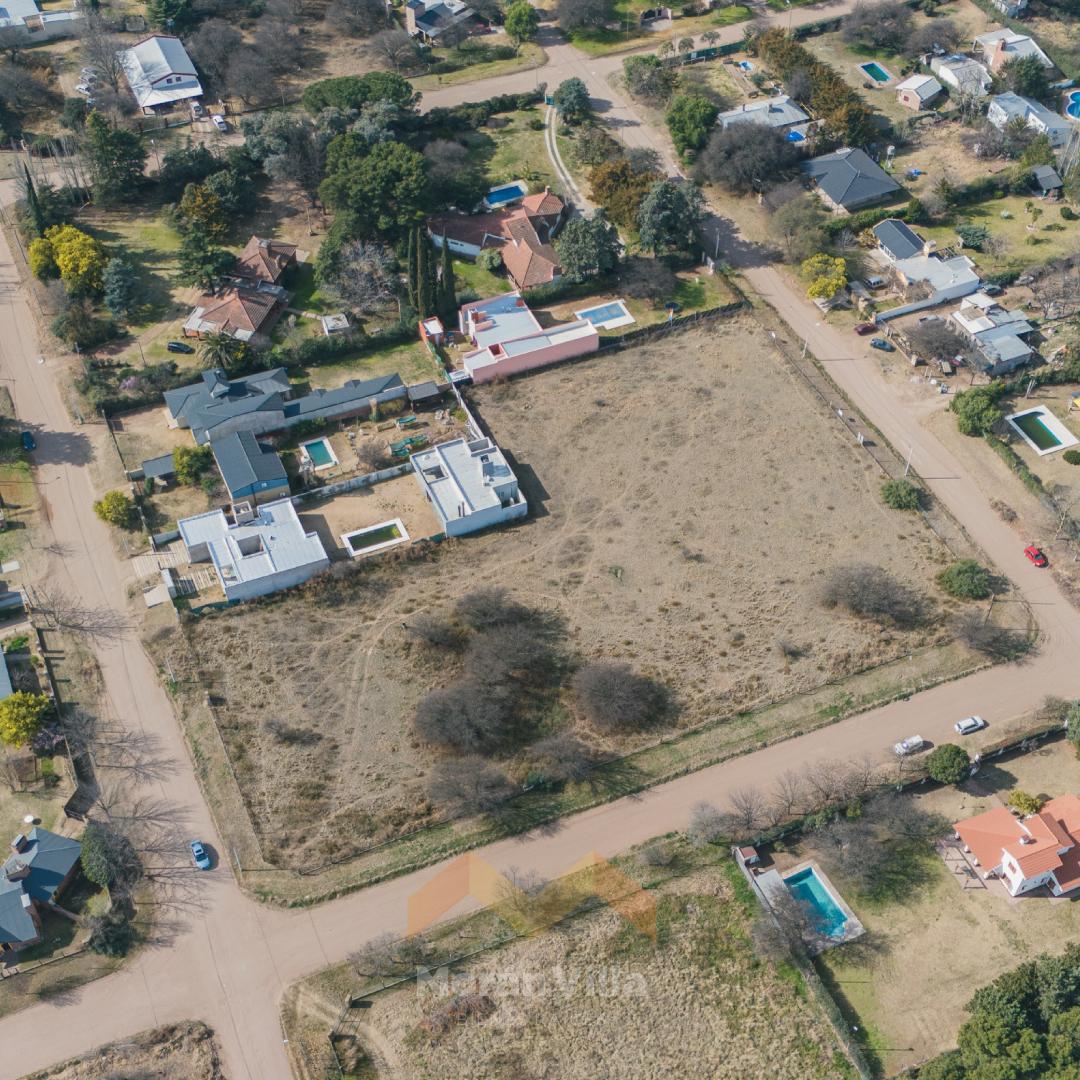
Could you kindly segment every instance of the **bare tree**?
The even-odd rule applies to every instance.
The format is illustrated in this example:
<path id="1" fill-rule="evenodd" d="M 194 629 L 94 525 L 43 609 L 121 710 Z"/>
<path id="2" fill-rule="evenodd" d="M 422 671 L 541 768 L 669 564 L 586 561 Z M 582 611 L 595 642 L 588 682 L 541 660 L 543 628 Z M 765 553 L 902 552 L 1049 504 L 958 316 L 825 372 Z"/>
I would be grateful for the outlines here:
<path id="1" fill-rule="evenodd" d="M 846 788 L 846 768 L 843 762 L 826 760 L 817 762 L 805 770 L 805 783 L 808 794 L 808 802 L 813 809 L 823 809 L 844 800 Z"/>
<path id="2" fill-rule="evenodd" d="M 421 57 L 416 44 L 407 32 L 399 27 L 378 32 L 370 39 L 369 48 L 374 56 L 392 70 L 412 70 L 420 65 Z"/>
<path id="3" fill-rule="evenodd" d="M 400 939 L 388 932 L 374 938 L 349 955 L 348 961 L 361 977 L 392 979 L 414 974 L 417 968 L 424 968 L 433 949 L 432 945 L 421 935 L 417 934 Z"/>
<path id="4" fill-rule="evenodd" d="M 277 16 L 265 13 L 258 21 L 251 45 L 251 49 L 269 72 L 275 76 L 282 76 L 297 68 L 302 61 L 303 51 L 302 41 L 298 34 L 292 32 L 289 23 Z"/>
<path id="5" fill-rule="evenodd" d="M 801 902 L 785 887 L 781 886 L 770 891 L 767 896 L 768 908 L 755 922 L 752 931 L 755 945 L 775 963 L 783 963 L 793 954 L 801 958 L 814 954 L 831 942 L 821 922 L 812 908 Z"/>
<path id="6" fill-rule="evenodd" d="M 6 52 L 12 64 L 16 63 L 19 55 L 29 42 L 29 37 L 24 26 L 12 23 L 0 27 L 0 52 Z"/>
<path id="7" fill-rule="evenodd" d="M 582 782 L 590 777 L 601 759 L 594 748 L 568 733 L 558 733 L 540 740 L 528 748 L 528 755 L 531 768 L 540 772 L 547 778 L 563 782 Z"/>
<path id="8" fill-rule="evenodd" d="M 227 92 L 229 67 L 233 59 L 243 47 L 243 36 L 231 23 L 219 18 L 212 18 L 203 22 L 186 40 L 186 48 L 204 75 L 208 76 L 211 83 L 218 92 L 223 94 Z"/>
<path id="9" fill-rule="evenodd" d="M 472 629 L 478 631 L 530 620 L 531 615 L 529 609 L 511 599 L 507 589 L 500 587 L 486 587 L 474 590 L 464 595 L 457 601 L 454 611 L 455 617 Z"/>
<path id="10" fill-rule="evenodd" d="M 939 318 L 935 319 L 931 318 L 908 329 L 905 334 L 915 352 L 930 359 L 952 359 L 957 356 L 971 357 L 972 349 L 947 320 Z"/>
<path id="11" fill-rule="evenodd" d="M 586 665 L 579 669 L 571 681 L 576 703 L 589 721 L 603 730 L 636 730 L 656 722 L 662 718 L 668 706 L 668 696 L 664 687 L 650 678 L 634 671 L 629 664 L 616 661 L 598 661 Z"/>
<path id="12" fill-rule="evenodd" d="M 427 780 L 427 793 L 435 804 L 452 816 L 478 814 L 494 810 L 514 792 L 514 786 L 500 769 L 478 757 L 468 756 L 463 758 L 444 760 L 436 764 Z"/>
<path id="13" fill-rule="evenodd" d="M 839 606 L 845 608 L 853 614 L 869 618 L 879 622 L 891 622 L 901 626 L 916 624 L 923 615 L 924 604 L 909 588 L 898 582 L 883 568 L 867 564 L 851 564 L 834 568 L 827 576 L 822 598 L 824 605 L 830 608 Z"/>
<path id="14" fill-rule="evenodd" d="M 332 289 L 344 304 L 364 315 L 375 314 L 396 301 L 400 312 L 400 280 L 396 258 L 390 248 L 380 242 L 357 240 L 343 245 L 334 269 Z"/>
<path id="15" fill-rule="evenodd" d="M 334 31 L 356 37 L 367 37 L 386 27 L 388 23 L 388 10 L 383 0 L 333 0 L 326 9 L 325 21 Z"/>
<path id="16" fill-rule="evenodd" d="M 1076 256 L 1066 259 L 1056 260 L 1037 270 L 1029 286 L 1033 297 L 1044 318 L 1059 318 L 1073 315 L 1080 310 L 1080 260 Z"/>
<path id="17" fill-rule="evenodd" d="M 538 625 L 514 624 L 478 633 L 470 641 L 465 654 L 465 669 L 477 683 L 487 686 L 500 686 L 511 683 L 539 685 L 551 674 L 556 665 L 558 655 L 548 635 Z"/>
<path id="18" fill-rule="evenodd" d="M 430 692 L 417 706 L 414 722 L 416 733 L 428 743 L 468 753 L 491 753 L 505 742 L 509 726 L 509 701 L 506 695 L 494 692 L 491 687 L 472 679 L 461 679 L 450 685 Z"/>
<path id="19" fill-rule="evenodd" d="M 954 620 L 952 627 L 957 638 L 973 649 L 985 655 L 1005 659 L 1018 659 L 1032 650 L 1033 642 L 1025 631 L 997 626 L 986 620 L 980 612 L 969 612 L 961 615 Z"/>
<path id="20" fill-rule="evenodd" d="M 440 616 L 423 612 L 412 617 L 405 626 L 406 632 L 412 637 L 427 645 L 440 649 L 454 648 L 460 645 L 462 637 L 460 630 L 448 620 Z"/>
<path id="21" fill-rule="evenodd" d="M 94 608 L 85 605 L 55 586 L 46 584 L 27 589 L 29 614 L 37 617 L 47 628 L 75 633 L 89 634 L 106 639 L 114 639 L 124 636 L 130 628 L 130 623 L 122 613 L 108 607 Z"/>
<path id="22" fill-rule="evenodd" d="M 729 805 L 731 809 L 731 819 L 736 828 L 744 835 L 754 832 L 762 822 L 766 808 L 766 801 L 756 788 L 742 787 L 733 790 L 729 797 Z"/>
<path id="23" fill-rule="evenodd" d="M 124 69 L 120 57 L 127 45 L 111 28 L 100 14 L 91 8 L 86 8 L 78 22 L 80 41 L 80 55 L 85 65 L 94 68 L 98 75 L 98 83 L 106 85 L 114 92 L 120 93 L 125 83 Z"/>
<path id="24" fill-rule="evenodd" d="M 805 784 L 803 778 L 793 770 L 787 770 L 777 778 L 772 791 L 772 814 L 773 824 L 778 824 L 797 815 L 805 796 Z"/>
<path id="25" fill-rule="evenodd" d="M 714 843 L 730 837 L 730 823 L 726 816 L 714 806 L 705 802 L 700 802 L 693 807 L 686 834 L 692 844 L 699 847 L 709 843 Z"/>

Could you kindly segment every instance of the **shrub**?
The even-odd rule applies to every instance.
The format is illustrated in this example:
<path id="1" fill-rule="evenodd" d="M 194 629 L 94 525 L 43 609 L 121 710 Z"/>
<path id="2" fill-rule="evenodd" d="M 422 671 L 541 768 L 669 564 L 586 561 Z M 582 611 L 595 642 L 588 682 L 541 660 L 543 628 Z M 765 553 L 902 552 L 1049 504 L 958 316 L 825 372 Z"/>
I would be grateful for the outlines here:
<path id="1" fill-rule="evenodd" d="M 637 730 L 659 720 L 667 708 L 667 693 L 663 686 L 648 677 L 635 672 L 629 664 L 615 661 L 598 661 L 581 667 L 572 679 L 572 687 L 577 705 L 591 723 L 604 731 Z"/>
<path id="2" fill-rule="evenodd" d="M 881 493 L 883 501 L 891 508 L 899 510 L 917 510 L 921 508 L 923 497 L 922 490 L 907 479 L 893 479 L 882 484 Z"/>
<path id="3" fill-rule="evenodd" d="M 0 739 L 6 746 L 21 747 L 26 745 L 40 729 L 44 716 L 50 705 L 50 699 L 44 694 L 16 691 L 0 702 Z"/>
<path id="4" fill-rule="evenodd" d="M 485 270 L 491 273 L 497 273 L 501 271 L 503 267 L 503 261 L 501 251 L 497 248 L 487 248 L 482 250 L 476 258 L 476 264 Z"/>
<path id="5" fill-rule="evenodd" d="M 963 748 L 955 744 L 946 743 L 936 747 L 927 758 L 927 771 L 931 778 L 939 783 L 956 785 L 963 781 L 970 773 L 970 757 Z"/>
<path id="6" fill-rule="evenodd" d="M 182 446 L 175 447 L 173 454 L 173 460 L 176 479 L 178 483 L 189 485 L 197 484 L 204 471 L 209 467 L 213 458 L 213 453 L 209 445 L 199 446 Z"/>
<path id="7" fill-rule="evenodd" d="M 131 888 L 143 875 L 143 866 L 137 851 L 128 839 L 105 824 L 92 821 L 88 825 L 81 839 L 80 861 L 84 875 L 89 881 L 100 886 L 123 891 Z"/>
<path id="8" fill-rule="evenodd" d="M 420 613 L 412 618 L 405 626 L 406 632 L 412 637 L 428 646 L 441 649 L 454 648 L 460 644 L 462 636 L 458 628 L 444 618 L 428 613 Z"/>
<path id="9" fill-rule="evenodd" d="M 1014 789 L 1009 795 L 1007 801 L 1008 806 L 1023 816 L 1038 813 L 1042 806 L 1043 800 L 1037 796 L 1020 789 Z"/>
<path id="10" fill-rule="evenodd" d="M 1062 206 L 1060 209 L 1060 215 L 1064 220 L 1069 221 L 1077 220 L 1078 216 L 1072 208 L 1068 206 Z"/>
<path id="11" fill-rule="evenodd" d="M 100 500 L 93 504 L 94 511 L 101 520 L 118 528 L 129 529 L 134 526 L 136 516 L 134 503 L 132 499 L 119 490 L 108 491 Z"/>
<path id="12" fill-rule="evenodd" d="M 594 749 L 570 733 L 557 733 L 541 740 L 529 747 L 528 758 L 531 773 L 539 776 L 542 782 L 555 781 L 561 783 L 583 781 L 591 775 L 600 758 Z"/>
<path id="13" fill-rule="evenodd" d="M 972 436 L 985 435 L 1004 417 L 996 402 L 1000 393 L 992 387 L 976 387 L 959 392 L 952 398 L 950 409 L 957 417 L 957 426 L 961 433 Z"/>
<path id="14" fill-rule="evenodd" d="M 991 576 L 989 571 L 973 559 L 967 558 L 955 562 L 937 575 L 937 581 L 940 587 L 951 596 L 964 599 L 984 599 L 991 594 Z"/>
<path id="15" fill-rule="evenodd" d="M 475 679 L 462 679 L 444 688 L 432 691 L 418 703 L 413 726 L 421 738 L 434 745 L 467 753 L 491 753 L 505 742 L 510 715 L 509 702 L 505 694 L 499 693 Z"/>
<path id="16" fill-rule="evenodd" d="M 111 911 L 104 915 L 90 918 L 87 923 L 91 931 L 86 948 L 95 953 L 110 957 L 122 957 L 128 953 L 136 940 L 136 934 L 131 921 L 122 911 Z"/>
<path id="17" fill-rule="evenodd" d="M 500 769 L 478 757 L 468 756 L 439 762 L 435 765 L 427 781 L 427 792 L 432 801 L 446 812 L 454 816 L 487 812 L 504 802 L 514 791 L 513 785 Z"/>
<path id="18" fill-rule="evenodd" d="M 836 568 L 829 573 L 822 595 L 822 602 L 827 608 L 842 607 L 855 615 L 870 618 L 879 622 L 891 622 L 901 625 L 913 624 L 921 618 L 923 610 L 922 602 L 910 589 L 898 582 L 882 568 L 868 564 L 853 564 Z"/>
<path id="19" fill-rule="evenodd" d="M 1074 449 L 1069 449 L 1063 453 L 1062 457 L 1065 462 L 1071 465 L 1080 465 L 1080 450 Z"/>
<path id="20" fill-rule="evenodd" d="M 503 626 L 528 620 L 531 614 L 527 608 L 510 599 L 508 591 L 501 587 L 489 587 L 478 589 L 464 595 L 457 601 L 454 611 L 455 617 L 471 629 L 477 631 L 482 631 L 498 626 Z"/>
<path id="21" fill-rule="evenodd" d="M 709 803 L 700 802 L 693 807 L 686 834 L 692 844 L 699 847 L 727 839 L 730 833 L 727 819 L 723 813 Z"/>
<path id="22" fill-rule="evenodd" d="M 468 646 L 465 655 L 465 669 L 479 684 L 491 687 L 502 687 L 511 681 L 524 684 L 540 684 L 555 666 L 556 656 L 549 640 L 535 625 L 507 625 L 487 630 L 475 636 Z"/>

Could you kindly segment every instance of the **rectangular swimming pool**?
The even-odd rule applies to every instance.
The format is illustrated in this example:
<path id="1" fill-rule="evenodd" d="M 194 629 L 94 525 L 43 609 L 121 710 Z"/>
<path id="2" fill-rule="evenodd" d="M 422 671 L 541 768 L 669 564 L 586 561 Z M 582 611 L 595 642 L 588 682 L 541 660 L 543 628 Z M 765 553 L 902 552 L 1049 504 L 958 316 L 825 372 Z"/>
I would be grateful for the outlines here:
<path id="1" fill-rule="evenodd" d="M 342 534 L 341 539 L 351 557 L 370 554 L 410 540 L 410 537 L 402 520 L 398 518 Z"/>
<path id="2" fill-rule="evenodd" d="M 621 299 L 574 312 L 575 318 L 587 320 L 599 329 L 609 329 L 630 324 L 636 321 L 629 312 L 623 300 Z"/>
<path id="3" fill-rule="evenodd" d="M 315 469 L 328 468 L 338 462 L 327 439 L 320 438 L 302 444 L 300 448 L 302 452 Z"/>
<path id="4" fill-rule="evenodd" d="M 1040 405 L 1006 417 L 1009 424 L 1039 456 L 1044 456 L 1065 448 L 1077 445 L 1080 440 L 1045 406 Z"/>
<path id="5" fill-rule="evenodd" d="M 881 83 L 886 83 L 891 81 L 892 77 L 889 72 L 876 62 L 869 62 L 858 65 L 859 69 L 876 82 Z"/>
<path id="6" fill-rule="evenodd" d="M 784 879 L 785 883 L 795 899 L 809 910 L 814 920 L 816 929 L 830 938 L 837 938 L 843 935 L 848 922 L 848 917 L 839 906 L 832 894 L 816 873 L 815 868 L 811 866 Z"/>
<path id="7" fill-rule="evenodd" d="M 519 200 L 529 193 L 527 187 L 521 180 L 515 182 L 495 188 L 488 192 L 484 200 L 489 207 L 498 207 Z"/>
<path id="8" fill-rule="evenodd" d="M 1037 449 L 1042 450 L 1054 449 L 1061 445 L 1061 441 L 1046 425 L 1039 414 L 1035 412 L 1029 412 L 1011 418 L 1011 423 L 1016 427 L 1034 443 Z"/>

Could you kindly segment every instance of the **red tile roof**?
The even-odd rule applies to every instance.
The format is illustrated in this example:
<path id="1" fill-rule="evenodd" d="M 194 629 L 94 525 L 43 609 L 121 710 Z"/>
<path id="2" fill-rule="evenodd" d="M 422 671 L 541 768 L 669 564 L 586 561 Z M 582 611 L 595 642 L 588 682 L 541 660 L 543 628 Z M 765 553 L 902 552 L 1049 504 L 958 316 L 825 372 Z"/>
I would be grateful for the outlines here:
<path id="1" fill-rule="evenodd" d="M 236 276 L 272 284 L 276 284 L 283 273 L 295 260 L 297 246 L 278 241 L 252 236 L 238 258 L 233 271 Z"/>
<path id="2" fill-rule="evenodd" d="M 255 334 L 265 322 L 275 305 L 274 297 L 244 289 L 228 288 L 219 296 L 202 295 L 195 306 L 202 309 L 201 320 L 218 328 L 220 332 L 231 333 L 237 330 L 245 330 Z"/>

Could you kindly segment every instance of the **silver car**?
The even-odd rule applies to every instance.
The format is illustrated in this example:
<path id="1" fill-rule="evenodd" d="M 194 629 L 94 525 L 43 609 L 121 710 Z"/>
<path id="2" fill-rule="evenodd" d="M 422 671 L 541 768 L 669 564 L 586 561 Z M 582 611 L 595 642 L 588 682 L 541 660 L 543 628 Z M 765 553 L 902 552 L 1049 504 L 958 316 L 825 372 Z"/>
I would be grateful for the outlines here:
<path id="1" fill-rule="evenodd" d="M 982 729 L 986 726 L 986 722 L 978 715 L 966 717 L 954 725 L 954 730 L 961 735 L 966 735 Z"/>
<path id="2" fill-rule="evenodd" d="M 922 749 L 925 745 L 925 741 L 920 735 L 913 735 L 893 745 L 894 753 L 899 756 L 907 756 L 915 753 Z"/>

